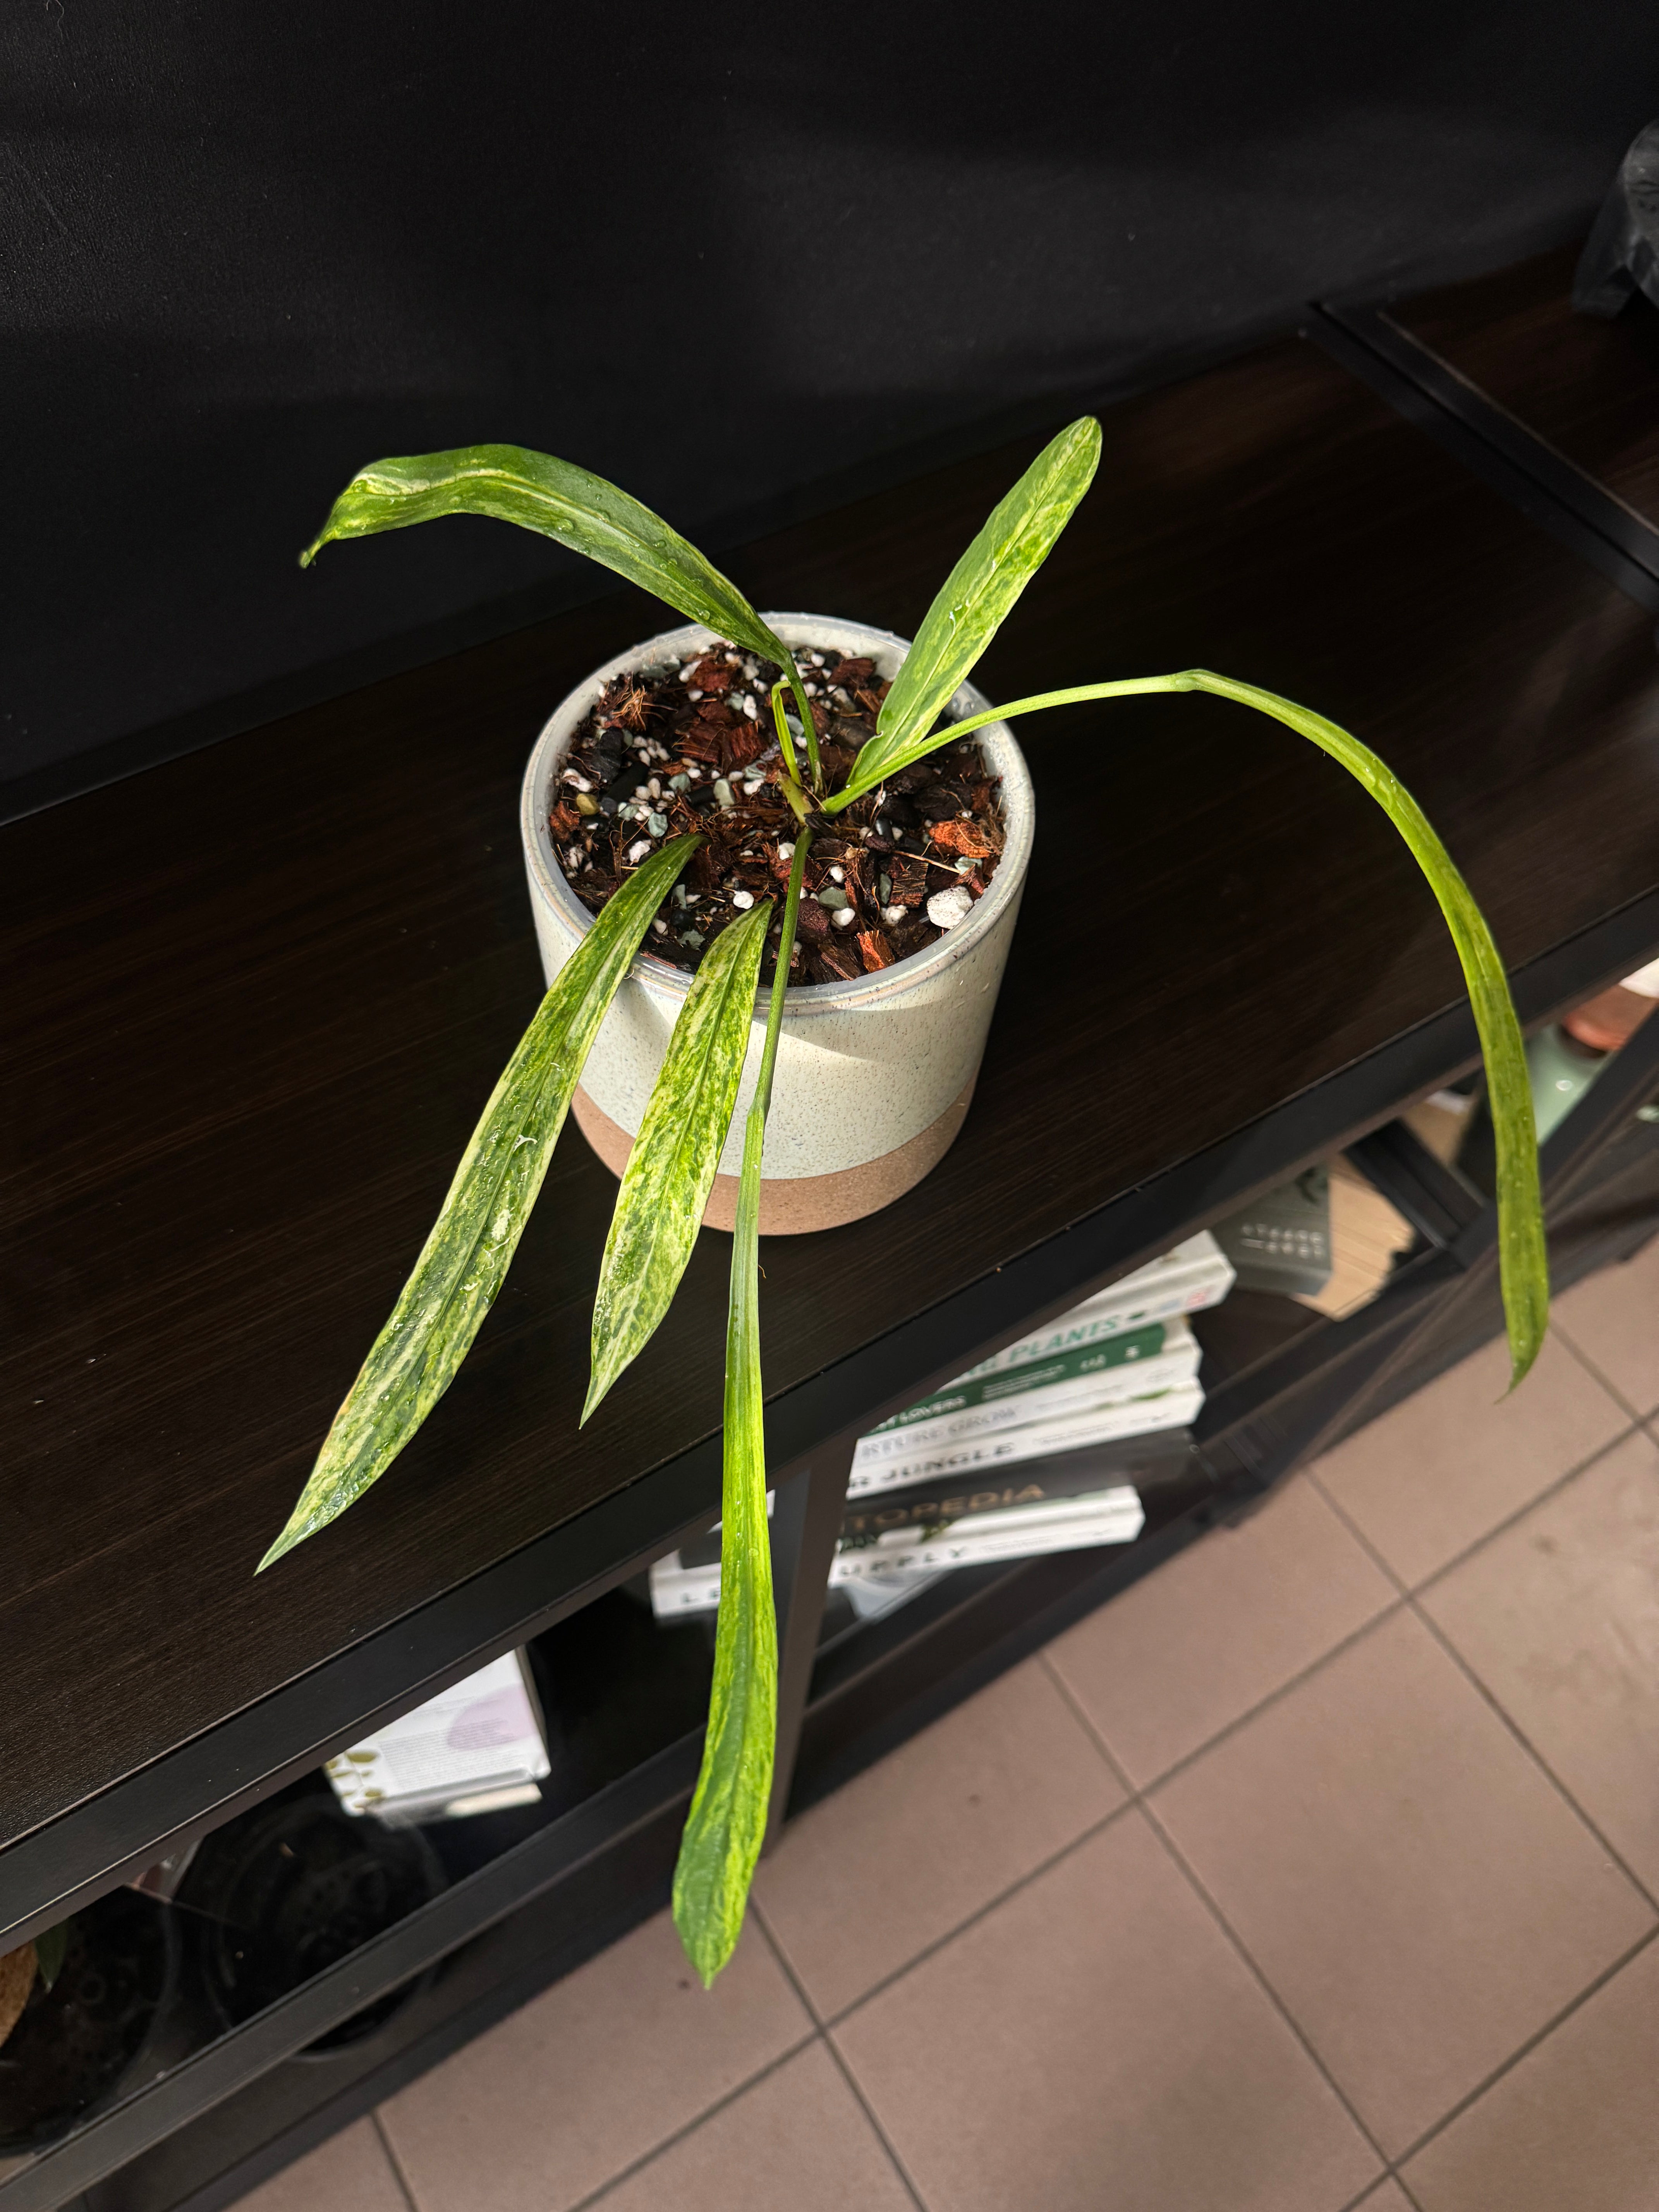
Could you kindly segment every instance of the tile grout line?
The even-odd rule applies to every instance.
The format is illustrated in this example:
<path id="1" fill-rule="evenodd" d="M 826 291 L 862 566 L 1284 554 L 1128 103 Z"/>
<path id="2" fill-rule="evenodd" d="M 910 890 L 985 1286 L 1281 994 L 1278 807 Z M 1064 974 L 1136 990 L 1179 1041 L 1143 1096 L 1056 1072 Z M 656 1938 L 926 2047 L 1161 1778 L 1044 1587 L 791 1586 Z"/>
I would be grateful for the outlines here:
<path id="1" fill-rule="evenodd" d="M 1449 1660 L 1561 1801 L 1652 1911 L 1659 1916 L 1659 1898 L 1632 1868 L 1484 1680 L 1419 1600 L 1454 1567 L 1546 1500 L 1543 1495 L 1464 1553 L 1413 1588 L 1408 1587 L 1334 1499 L 1310 1476 L 1327 1502 L 1401 1593 L 1403 1606 Z M 1546 1496 L 1553 1494 L 1597 1462 L 1603 1455 L 1598 1454 L 1559 1481 Z"/>
<path id="2" fill-rule="evenodd" d="M 847 2002 L 825 2020 L 825 2033 L 830 2034 L 854 2013 L 980 1923 L 1129 1813 L 1138 1801 L 1130 1798 L 1084 1829 L 959 1922 L 931 1941 L 910 1958 Z"/>
<path id="3" fill-rule="evenodd" d="M 1383 2173 L 1368 2183 L 1358 2197 L 1348 2200 L 1338 2212 L 1364 2212 L 1364 2207 L 1376 2198 L 1392 2180 L 1407 2196 L 1413 2212 L 1419 2212 L 1416 2199 L 1405 2191 L 1405 2185 L 1390 2165 Z"/>
<path id="4" fill-rule="evenodd" d="M 1651 1911 L 1659 1915 L 1659 1901 L 1627 1864 L 1450 1639 L 1418 1601 L 1451 1571 L 1636 1434 L 1648 1435 L 1644 1423 L 1639 1422 L 1562 1476 L 1547 1490 L 1413 1587 L 1409 1587 L 1310 1470 L 1308 1477 L 1358 1543 L 1402 1593 L 1406 1607 L 1443 1651 L 1556 1794 Z M 1419 2201 L 1400 2168 L 1489 2090 L 1659 1936 L 1658 1919 L 1633 1945 L 1601 1971 L 1563 2008 L 1391 2163 L 1390 2172 L 1415 2207 Z"/>
<path id="5" fill-rule="evenodd" d="M 1243 1940 L 1199 1878 L 1196 1867 L 1193 1867 L 1151 1805 L 1140 1805 L 1146 1822 L 1191 1888 L 1240 1958 L 1245 1968 L 1314 2064 L 1321 2078 L 1387 2170 L 1391 2172 L 1389 2156 L 1376 2138 L 1352 2099 L 1329 2068 L 1301 2022 L 1270 1982 Z"/>
<path id="6" fill-rule="evenodd" d="M 930 2212 L 925 2199 L 832 2033 L 757 1899 L 751 1899 L 750 1908 L 780 1968 L 815 2026 L 822 2041 L 918 2212 Z"/>
<path id="7" fill-rule="evenodd" d="M 410 2212 L 422 2212 L 418 2199 L 382 2119 L 380 2106 L 371 2108 L 369 2116 L 384 2154 L 390 2166 L 399 2190 Z"/>
<path id="8" fill-rule="evenodd" d="M 1537 1492 L 1416 1581 L 1411 1583 L 1389 1561 L 1317 1473 L 1317 1460 L 1299 1472 L 1403 1598 L 1409 1601 L 1455 1571 L 1499 1535 L 1507 1533 L 1539 1506 L 1558 1496 L 1570 1484 L 1644 1431 L 1643 1423 L 1634 1420 L 1613 1437 L 1576 1462 Z"/>
<path id="9" fill-rule="evenodd" d="M 1659 1409 L 1656 1409 L 1654 1413 L 1645 1418 L 1638 1425 L 1640 1432 L 1659 1450 Z"/>
<path id="10" fill-rule="evenodd" d="M 1562 2008 L 1541 2026 L 1502 2063 L 1401 2153 L 1395 2166 L 1401 2168 L 1419 2154 L 1569 2021 L 1659 1939 L 1659 1924 L 1655 1925 L 1601 1971 Z M 1396 2171 L 1395 2177 L 1406 2188 L 1405 2176 Z"/>
<path id="11" fill-rule="evenodd" d="M 1564 1804 L 1574 1814 L 1610 1861 L 1618 1868 L 1659 1922 L 1659 1899 L 1641 1880 L 1556 1773 L 1552 1766 L 1443 1629 L 1414 1600 L 1409 1601 L 1411 1612 L 1461 1673 L 1547 1782 Z"/>
<path id="12" fill-rule="evenodd" d="M 1224 1915 L 1220 1908 L 1174 1843 L 1168 1830 L 1142 1792 L 1133 1795 L 1125 1810 L 1138 1808 L 1177 1870 L 1215 1922 L 1227 1943 L 1232 1948 L 1388 2172 L 1393 2172 L 1388 2156 L 1300 2026 Z M 1101 1733 L 1074 1698 L 1056 1670 L 1052 1678 L 1113 1769 L 1117 1766 Z M 1366 2185 L 1371 2190 L 1384 2173 Z"/>
<path id="13" fill-rule="evenodd" d="M 1393 2172 L 1393 2162 L 1310 2039 L 1207 1889 L 1151 1804 L 1142 1803 L 1141 1811 L 1174 1864 L 1285 2024 L 1385 2170 L 1372 2180 L 1371 2188 Z"/>
<path id="14" fill-rule="evenodd" d="M 1603 1370 L 1580 1346 L 1566 1327 L 1551 1319 L 1550 1333 L 1555 1335 L 1583 1370 L 1633 1421 L 1640 1422 L 1650 1417 L 1632 1405 Z"/>
<path id="15" fill-rule="evenodd" d="M 1064 1859 L 1142 1802 L 1147 1794 L 1184 1771 L 1190 1765 L 1308 1680 L 1332 1659 L 1406 1607 L 1406 1600 L 1399 1596 L 1316 1659 L 1138 1790 L 1124 1774 L 1125 1801 L 1093 1822 L 854 1998 L 825 2020 L 826 2032 L 830 2032 L 860 2007 L 884 1992 L 947 1944 L 1062 1863 Z M 1063 1677 L 1048 1665 L 1046 1646 L 1036 1655 L 1072 1710 L 1082 1722 L 1097 1750 L 1106 1750 L 1097 1731 L 1081 1711 Z M 1123 1773 L 1108 1750 L 1106 1761 L 1115 1775 Z"/>
<path id="16" fill-rule="evenodd" d="M 1121 1765 L 1103 1734 L 1089 1717 L 1058 1667 L 1051 1660 L 1049 1645 L 1043 1645 L 1035 1656 L 1046 1675 L 1130 1802 L 1136 1801 L 1141 1793 L 1126 1770 Z"/>
<path id="17" fill-rule="evenodd" d="M 1343 1655 L 1407 1607 L 1408 1595 L 1401 1591 L 1386 1604 L 1309 1663 L 1269 1691 L 1254 1704 L 1144 1784 L 1135 1794 L 1138 1798 L 1146 1796 L 1187 1771 L 1197 1761 L 1300 1687 L 1332 1661 Z"/>
<path id="18" fill-rule="evenodd" d="M 1622 1954 L 1600 1972 L 1556 2014 L 1547 2021 L 1511 2054 L 1495 2069 L 1435 2123 L 1432 2126 L 1395 2158 L 1390 2158 L 1376 2140 L 1324 2063 L 1315 2048 L 1297 2021 L 1235 1931 L 1231 1927 L 1217 1902 L 1211 1897 L 1194 1872 L 1188 1865 L 1152 1806 L 1144 1801 L 1152 1789 L 1159 1785 L 1156 1783 L 1148 1783 L 1145 1791 L 1136 1791 L 1130 1784 L 1131 1795 L 1128 1802 L 1122 1809 L 1127 1811 L 1138 1805 L 1181 1872 L 1209 1911 L 1248 1969 L 1261 1985 L 1270 2001 L 1285 2019 L 1288 2026 L 1311 2060 L 1376 2153 L 1383 2161 L 1385 2172 L 1366 2184 L 1364 2189 L 1343 2209 L 1341 2212 L 1363 2212 L 1363 2208 L 1367 2200 L 1373 2196 L 1389 2180 L 1393 2180 L 1407 2199 L 1414 2212 L 1418 2212 L 1419 2201 L 1401 2169 L 1407 2160 L 1417 2154 L 1421 2149 L 1462 2112 L 1466 2110 L 1543 2041 L 1559 2027 L 1627 1966 L 1644 1949 L 1659 1937 L 1659 1920 Z M 1038 1655 L 1054 1681 L 1057 1688 L 1065 1698 L 1083 1726 L 1087 1729 L 1113 1771 L 1121 1774 L 1121 1770 L 1099 1730 L 1074 1696 L 1066 1682 L 1057 1668 L 1049 1668 L 1048 1664 L 1048 1650 L 1046 1646 Z M 1416 1616 L 1418 1609 L 1411 1601 L 1411 1593 L 1402 1589 L 1403 1605 L 1397 1603 L 1391 1606 L 1346 1640 L 1344 1644 L 1354 1642 L 1369 1629 L 1376 1626 L 1380 1620 L 1392 1616 L 1401 1609 L 1408 1609 Z M 1224 1730 L 1188 1756 L 1188 1760 L 1197 1758 L 1204 1751 L 1209 1748 L 1211 1743 L 1217 1742 L 1234 1727 L 1241 1724 L 1249 1715 L 1241 1717 L 1241 1722 L 1230 1724 L 1229 1730 Z M 1597 1842 L 1608 1849 L 1609 1856 L 1628 1874 L 1617 1855 L 1603 1844 L 1603 1840 L 1594 1828 L 1594 1825 L 1586 1820 L 1585 1825 L 1590 1826 Z M 1299 1680 L 1305 1679 L 1326 1662 L 1321 1660 L 1307 1669 Z M 1562 1790 L 1571 1809 L 1583 1818 L 1581 1810 L 1565 1792 Z M 1645 1888 L 1631 1875 L 1632 1885 L 1647 1899 Z M 1273 1702 L 1283 1692 L 1276 1692 L 1262 1701 L 1263 1705 Z M 1167 1771 L 1171 1775 L 1180 1771 L 1180 1765 L 1188 1762 L 1183 1761 Z M 1333 1656 L 1344 1646 L 1334 1646 L 1332 1652 L 1326 1655 L 1327 1658 Z M 1388 1570 L 1391 1579 L 1396 1582 L 1396 1587 L 1401 1587 L 1391 1570 Z M 1486 1696 L 1484 1686 L 1477 1682 L 1475 1686 Z M 1386 1568 L 1386 1564 L 1379 1559 L 1376 1564 Z M 1561 1479 L 1563 1482 L 1571 1479 L 1570 1475 Z M 1432 1624 L 1425 1621 L 1424 1626 L 1432 1627 Z M 1359 1538 L 1359 1533 L 1357 1529 L 1352 1532 Z M 1251 1710 L 1255 1711 L 1262 1709 L 1259 1706 Z M 1552 1775 L 1548 1778 L 1553 1782 L 1556 1778 Z M 1287 1688 L 1294 1686 L 1288 1684 L 1283 1686 Z M 1127 1777 L 1122 1778 L 1127 1785 Z M 1587 1461 L 1585 1466 L 1594 1463 Z M 1160 1782 L 1167 1777 L 1159 1777 Z M 1575 1468 L 1574 1474 L 1582 1471 Z M 1346 1515 L 1341 1517 L 1346 1522 Z M 1372 1547 L 1366 1546 L 1368 1552 Z M 1321 1486 L 1321 1495 L 1324 1494 Z M 1524 1747 L 1530 1751 L 1531 1747 Z"/>
<path id="19" fill-rule="evenodd" d="M 567 2212 L 587 2212 L 587 2208 L 599 2204 L 623 2184 L 629 2181 L 712 2118 L 818 2040 L 816 2031 L 804 2035 L 751 2074 L 713 2101 L 567 2208 Z"/>

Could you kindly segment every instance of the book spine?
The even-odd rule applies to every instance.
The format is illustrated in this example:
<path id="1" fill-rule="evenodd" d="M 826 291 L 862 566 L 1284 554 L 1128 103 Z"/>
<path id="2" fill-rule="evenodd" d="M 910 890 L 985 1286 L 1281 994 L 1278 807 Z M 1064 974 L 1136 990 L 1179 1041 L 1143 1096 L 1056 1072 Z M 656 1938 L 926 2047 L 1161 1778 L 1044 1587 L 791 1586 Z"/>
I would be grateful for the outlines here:
<path id="1" fill-rule="evenodd" d="M 1105 1441 L 1187 1425 L 1201 1407 L 1204 1395 L 1195 1381 L 1172 1388 L 1155 1397 L 1135 1399 L 925 1450 L 873 1465 L 855 1463 L 848 1485 L 849 1496 L 944 1477 L 960 1477 Z"/>
<path id="2" fill-rule="evenodd" d="M 892 1529 L 951 1522 L 989 1513 L 1065 1501 L 1139 1483 L 1136 1478 L 1152 1485 L 1190 1464 L 1191 1447 L 1183 1438 L 1178 1449 L 1158 1462 L 1144 1453 L 1126 1457 L 1106 1449 L 1067 1454 L 1056 1462 L 1036 1461 L 990 1480 L 909 1486 L 877 1492 L 872 1498 L 850 1500 L 842 1524 L 842 1544 L 866 1543 Z"/>
<path id="3" fill-rule="evenodd" d="M 1215 1265 L 1183 1271 L 1169 1281 L 1142 1291 L 1134 1299 L 1116 1306 L 1086 1306 L 981 1362 L 957 1379 L 962 1384 L 1137 1330 L 1162 1320 L 1206 1308 L 1222 1300 L 1232 1281 L 1232 1269 L 1218 1251 Z"/>
<path id="4" fill-rule="evenodd" d="M 1135 1540 L 1145 1525 L 1145 1511 L 1133 1488 L 1121 1486 L 1073 1501 L 1054 1501 L 1046 1508 L 992 1513 L 925 1534 L 919 1529 L 913 1543 L 893 1540 L 837 1553 L 829 1578 L 831 1589 L 851 1583 L 920 1574 Z M 685 1570 L 661 1560 L 651 1571 L 653 1611 L 660 1620 L 709 1613 L 718 1606 L 720 1577 L 719 1565 Z"/>
<path id="5" fill-rule="evenodd" d="M 1200 1357 L 1197 1344 L 1188 1336 L 1172 1351 L 1127 1368 L 1111 1368 L 977 1403 L 894 1431 L 875 1433 L 859 1441 L 853 1462 L 855 1469 L 872 1468 L 975 1435 L 992 1433 L 1097 1407 L 1117 1406 L 1152 1397 L 1195 1377 Z"/>
<path id="6" fill-rule="evenodd" d="M 1107 1543 L 1133 1541 L 1145 1525 L 1144 1510 L 1133 1489 L 1124 1488 L 1078 1504 L 1076 1510 L 1066 1510 L 1063 1504 L 1048 1510 L 984 1516 L 983 1521 L 962 1522 L 908 1544 L 893 1541 L 837 1554 L 830 1571 L 830 1586 L 871 1577 L 933 1572 L 939 1570 L 1036 1556 Z"/>
<path id="7" fill-rule="evenodd" d="M 1175 1346 L 1185 1326 L 1178 1322 L 1169 1325 L 1160 1322 L 1095 1346 L 1079 1348 L 1052 1359 L 1031 1363 L 970 1382 L 960 1377 L 944 1389 L 896 1413 L 869 1433 L 878 1437 L 909 1429 L 918 1423 L 939 1418 L 991 1400 L 1152 1359 Z"/>

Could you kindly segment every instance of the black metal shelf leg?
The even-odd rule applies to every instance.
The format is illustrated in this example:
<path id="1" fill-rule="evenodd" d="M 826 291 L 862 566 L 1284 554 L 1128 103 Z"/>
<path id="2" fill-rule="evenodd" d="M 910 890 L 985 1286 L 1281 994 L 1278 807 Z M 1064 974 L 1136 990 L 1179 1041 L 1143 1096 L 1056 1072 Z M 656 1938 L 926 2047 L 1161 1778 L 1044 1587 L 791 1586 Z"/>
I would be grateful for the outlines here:
<path id="1" fill-rule="evenodd" d="M 842 1528 L 856 1437 L 848 1434 L 835 1439 L 815 1453 L 808 1465 L 778 1487 L 772 1521 L 772 1548 L 779 1626 L 779 1664 L 776 1747 L 766 1849 L 773 1849 L 781 1832 L 790 1793 L 823 1612 L 829 1577 Z"/>

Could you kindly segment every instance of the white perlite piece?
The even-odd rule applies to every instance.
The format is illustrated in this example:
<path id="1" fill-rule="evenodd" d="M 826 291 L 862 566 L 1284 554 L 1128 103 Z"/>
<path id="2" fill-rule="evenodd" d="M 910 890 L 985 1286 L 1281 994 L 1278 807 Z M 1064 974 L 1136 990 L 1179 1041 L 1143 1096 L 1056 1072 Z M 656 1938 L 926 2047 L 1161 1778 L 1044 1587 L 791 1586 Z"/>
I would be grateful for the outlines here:
<path id="1" fill-rule="evenodd" d="M 941 930 L 949 930 L 964 920 L 971 910 L 974 902 L 970 893 L 965 886 L 956 885 L 933 894 L 927 902 L 927 911 L 929 920 Z"/>
<path id="2" fill-rule="evenodd" d="M 741 910 L 747 910 L 754 906 L 754 896 L 746 890 L 739 889 L 732 894 L 733 906 Z"/>
<path id="3" fill-rule="evenodd" d="M 652 852 L 653 847 L 649 839 L 639 839 L 629 848 L 627 857 L 629 865 L 636 865 Z M 954 896 L 954 894 L 946 894 L 943 896 Z"/>

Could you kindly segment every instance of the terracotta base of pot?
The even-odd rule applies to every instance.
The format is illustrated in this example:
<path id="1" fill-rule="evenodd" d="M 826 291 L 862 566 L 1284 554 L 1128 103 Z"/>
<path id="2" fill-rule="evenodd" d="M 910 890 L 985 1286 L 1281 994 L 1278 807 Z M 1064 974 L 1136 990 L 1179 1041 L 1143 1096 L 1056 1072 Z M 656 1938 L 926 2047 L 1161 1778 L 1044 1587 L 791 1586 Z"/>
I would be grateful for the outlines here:
<path id="1" fill-rule="evenodd" d="M 883 1209 L 921 1181 L 943 1157 L 959 1131 L 972 1099 L 976 1075 L 937 1120 L 896 1150 L 857 1167 L 814 1177 L 763 1179 L 759 1226 L 762 1235 L 805 1234 L 850 1222 Z M 586 1138 L 607 1168 L 620 1178 L 634 1140 L 577 1086 L 571 1111 Z M 704 1225 L 729 1231 L 734 1227 L 739 1178 L 720 1173 L 716 1177 L 703 1218 Z"/>

